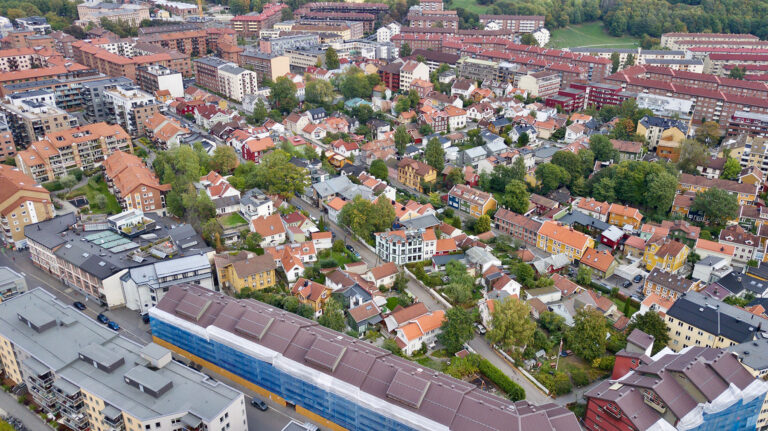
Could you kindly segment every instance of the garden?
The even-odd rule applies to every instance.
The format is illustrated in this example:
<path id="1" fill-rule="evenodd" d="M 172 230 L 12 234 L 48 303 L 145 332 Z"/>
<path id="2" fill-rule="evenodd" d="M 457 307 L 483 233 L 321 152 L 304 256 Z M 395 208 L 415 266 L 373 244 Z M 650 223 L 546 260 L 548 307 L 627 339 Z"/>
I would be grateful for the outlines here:
<path id="1" fill-rule="evenodd" d="M 86 184 L 76 189 L 72 190 L 65 195 L 65 199 L 69 200 L 77 197 L 84 196 L 88 199 L 89 205 L 89 212 L 93 213 L 108 214 L 116 214 L 123 211 L 115 196 L 110 192 L 106 183 L 101 175 L 97 175 L 90 178 Z"/>

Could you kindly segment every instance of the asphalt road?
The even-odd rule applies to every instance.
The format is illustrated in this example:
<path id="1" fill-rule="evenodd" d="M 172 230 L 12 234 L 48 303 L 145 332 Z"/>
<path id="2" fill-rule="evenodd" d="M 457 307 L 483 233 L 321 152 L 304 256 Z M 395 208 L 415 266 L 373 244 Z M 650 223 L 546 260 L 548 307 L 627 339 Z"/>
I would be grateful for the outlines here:
<path id="1" fill-rule="evenodd" d="M 32 412 L 25 406 L 23 404 L 19 404 L 17 400 L 14 396 L 3 391 L 0 391 L 0 416 L 5 416 L 9 415 L 21 421 L 27 429 L 29 431 L 51 431 L 51 428 L 44 424 L 41 418 Z"/>
<path id="2" fill-rule="evenodd" d="M 88 308 L 82 312 L 94 319 L 100 313 L 104 313 L 109 319 L 118 323 L 121 327 L 120 334 L 125 337 L 142 344 L 146 344 L 152 340 L 150 329 L 148 324 L 143 323 L 138 313 L 125 308 L 113 310 L 108 310 L 92 301 L 86 301 L 85 296 L 74 289 L 63 285 L 60 280 L 32 264 L 27 251 L 10 251 L 0 246 L 0 266 L 7 266 L 24 275 L 29 289 L 40 287 L 54 294 L 62 303 L 70 304 L 77 300 L 83 302 Z M 289 408 L 280 406 L 267 401 L 270 407 L 267 412 L 263 412 L 249 405 L 246 410 L 250 431 L 279 431 L 293 419 L 303 423 L 308 420 Z M 4 393 L 0 397 L 0 407 L 21 420 L 30 431 L 37 431 L 48 430 L 34 414 L 24 416 L 24 407 L 18 415 L 14 413 L 13 407 L 19 406 L 15 399 Z M 252 391 L 204 368 L 203 372 L 214 378 L 239 390 L 245 394 L 248 402 L 256 394 Z M 12 403 L 6 402 L 9 397 Z"/>

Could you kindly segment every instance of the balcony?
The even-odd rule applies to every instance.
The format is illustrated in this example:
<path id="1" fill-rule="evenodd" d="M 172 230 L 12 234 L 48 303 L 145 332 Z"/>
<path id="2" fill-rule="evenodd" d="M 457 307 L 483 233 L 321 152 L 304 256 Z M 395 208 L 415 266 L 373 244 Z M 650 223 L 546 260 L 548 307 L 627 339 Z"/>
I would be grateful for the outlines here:
<path id="1" fill-rule="evenodd" d="M 652 408 L 657 411 L 661 414 L 665 413 L 667 408 L 657 395 L 647 390 L 643 392 L 643 399 L 646 405 L 650 406 Z"/>

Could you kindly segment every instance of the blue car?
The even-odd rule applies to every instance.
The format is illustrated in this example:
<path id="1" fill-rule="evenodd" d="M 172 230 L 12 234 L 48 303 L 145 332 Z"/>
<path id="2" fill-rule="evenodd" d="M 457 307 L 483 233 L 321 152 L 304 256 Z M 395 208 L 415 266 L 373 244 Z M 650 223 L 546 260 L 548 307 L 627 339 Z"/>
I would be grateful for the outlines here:
<path id="1" fill-rule="evenodd" d="M 103 324 L 107 324 L 110 322 L 108 318 L 105 315 L 100 313 L 96 318 L 99 322 Z"/>
<path id="2" fill-rule="evenodd" d="M 77 301 L 73 303 L 73 306 L 78 310 L 82 311 L 86 309 L 86 305 L 79 301 Z"/>
<path id="3" fill-rule="evenodd" d="M 120 326 L 115 322 L 113 321 L 109 321 L 107 324 L 108 327 L 113 330 L 116 331 L 120 330 Z"/>

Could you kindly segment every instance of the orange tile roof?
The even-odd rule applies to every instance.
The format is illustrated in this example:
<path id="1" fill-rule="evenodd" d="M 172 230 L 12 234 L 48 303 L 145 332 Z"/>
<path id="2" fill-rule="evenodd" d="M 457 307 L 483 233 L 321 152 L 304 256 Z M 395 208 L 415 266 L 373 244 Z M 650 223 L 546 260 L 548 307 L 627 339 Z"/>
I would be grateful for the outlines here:
<path id="1" fill-rule="evenodd" d="M 608 210 L 609 214 L 614 214 L 635 219 L 639 221 L 643 218 L 638 209 L 631 207 L 618 204 L 611 204 Z"/>
<path id="2" fill-rule="evenodd" d="M 425 230 L 422 236 L 423 236 L 423 241 L 437 241 L 437 238 L 435 233 L 433 229 L 429 229 Z"/>
<path id="3" fill-rule="evenodd" d="M 398 269 L 394 262 L 388 262 L 384 264 L 376 267 L 375 267 L 370 270 L 374 280 L 379 280 L 384 278 L 390 276 L 394 275 L 398 273 Z"/>
<path id="4" fill-rule="evenodd" d="M 250 151 L 255 153 L 262 152 L 275 147 L 274 143 L 271 137 L 261 138 L 262 139 L 254 138 L 248 140 L 244 143 Z"/>
<path id="5" fill-rule="evenodd" d="M 549 220 L 543 223 L 539 229 L 538 233 L 542 235 L 553 239 L 576 249 L 581 250 L 589 243 L 589 237 L 582 233 L 574 230 L 570 227 L 562 225 L 560 223 Z"/>
<path id="6" fill-rule="evenodd" d="M 450 252 L 458 250 L 455 240 L 452 238 L 442 238 L 437 240 L 436 247 L 436 252 Z"/>
<path id="7" fill-rule="evenodd" d="M 607 251 L 599 251 L 593 248 L 587 248 L 582 257 L 580 262 L 588 266 L 596 269 L 602 272 L 606 272 L 614 261 L 614 257 Z"/>
<path id="8" fill-rule="evenodd" d="M 328 239 L 332 239 L 332 232 L 314 232 L 310 235 L 313 240 Z"/>
<path id="9" fill-rule="evenodd" d="M 49 196 L 47 200 L 50 200 L 50 195 L 48 191 L 37 183 L 31 176 L 27 175 L 20 170 L 14 167 L 8 165 L 0 164 L 0 202 L 4 202 L 20 190 L 24 190 L 34 192 L 44 193 Z"/>
<path id="10" fill-rule="evenodd" d="M 445 319 L 445 311 L 441 310 L 437 310 L 433 312 L 425 314 L 411 321 L 400 328 L 406 340 L 411 341 L 441 327 Z"/>
<path id="11" fill-rule="evenodd" d="M 329 294 L 328 293 L 331 289 L 324 285 L 313 281 L 302 278 L 299 278 L 293 286 L 291 290 L 292 293 L 305 299 L 315 302 L 322 298 L 323 293 Z"/>
<path id="12" fill-rule="evenodd" d="M 117 150 L 113 153 L 104 161 L 105 175 L 113 180 L 115 187 L 120 191 L 122 196 L 126 196 L 130 194 L 140 186 L 144 186 L 161 191 L 166 191 L 170 190 L 170 185 L 161 185 L 159 181 L 152 171 L 148 168 L 140 158 L 134 155 Z"/>
<path id="13" fill-rule="evenodd" d="M 597 201 L 592 198 L 581 199 L 577 204 L 577 207 L 585 210 L 597 213 L 604 215 L 608 213 L 609 206 L 612 205 L 607 202 Z"/>
<path id="14" fill-rule="evenodd" d="M 670 298 L 665 298 L 655 293 L 650 293 L 642 302 L 641 304 L 646 307 L 650 307 L 655 304 L 667 311 L 672 305 L 676 302 Z"/>
<path id="15" fill-rule="evenodd" d="M 285 233 L 285 229 L 279 214 L 274 214 L 267 216 L 261 216 L 252 220 L 253 230 L 261 235 L 265 239 L 271 236 Z"/>
<path id="16" fill-rule="evenodd" d="M 701 238 L 699 238 L 696 243 L 695 248 L 727 255 L 733 255 L 735 250 L 735 246 L 720 243 L 715 241 L 706 240 Z"/>
<path id="17" fill-rule="evenodd" d="M 341 210 L 344 206 L 348 204 L 348 202 L 343 199 L 339 197 L 334 197 L 332 200 L 327 203 L 328 206 L 333 209 L 337 211 L 341 211 Z"/>

